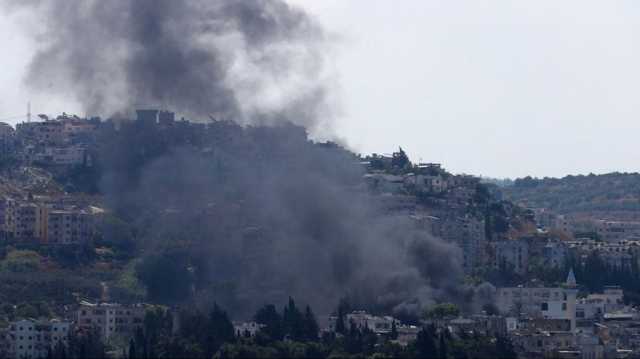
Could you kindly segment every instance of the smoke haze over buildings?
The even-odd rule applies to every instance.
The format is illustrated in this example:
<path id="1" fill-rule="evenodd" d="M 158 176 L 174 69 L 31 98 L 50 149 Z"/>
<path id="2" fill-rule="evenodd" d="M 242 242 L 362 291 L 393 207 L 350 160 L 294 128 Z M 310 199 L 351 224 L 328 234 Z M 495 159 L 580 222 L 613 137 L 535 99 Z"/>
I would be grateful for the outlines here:
<path id="1" fill-rule="evenodd" d="M 406 217 L 386 215 L 380 205 L 360 188 L 362 172 L 355 156 L 335 146 L 310 143 L 304 130 L 286 123 L 290 122 L 312 130 L 324 127 L 331 113 L 330 82 L 323 64 L 323 48 L 327 45 L 322 30 L 305 13 L 279 0 L 156 1 L 146 0 L 122 0 L 114 1 L 42 1 L 16 2 L 11 5 L 39 14 L 44 28 L 41 47 L 31 63 L 28 82 L 48 91 L 69 91 L 92 113 L 114 114 L 141 103 L 164 106 L 200 119 L 211 116 L 251 127 L 217 121 L 199 133 L 176 129 L 163 131 L 132 122 L 104 141 L 100 158 L 102 191 L 115 210 L 140 225 L 143 253 L 150 262 L 167 255 L 194 274 L 197 291 L 245 314 L 267 302 L 281 302 L 290 294 L 326 313 L 347 294 L 358 304 L 414 313 L 437 299 L 462 299 L 459 285 L 461 273 L 459 248 L 419 231 Z"/>

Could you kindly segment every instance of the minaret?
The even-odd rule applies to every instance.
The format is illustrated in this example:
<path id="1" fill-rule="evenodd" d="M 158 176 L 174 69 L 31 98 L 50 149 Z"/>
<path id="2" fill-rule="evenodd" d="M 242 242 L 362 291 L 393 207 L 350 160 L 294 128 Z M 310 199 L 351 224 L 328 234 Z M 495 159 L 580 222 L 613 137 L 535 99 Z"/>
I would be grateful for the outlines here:
<path id="1" fill-rule="evenodd" d="M 571 323 L 571 331 L 574 332 L 576 328 L 576 299 L 578 291 L 577 284 L 573 269 L 572 267 L 566 279 L 565 288 L 567 308 L 567 316 Z"/>

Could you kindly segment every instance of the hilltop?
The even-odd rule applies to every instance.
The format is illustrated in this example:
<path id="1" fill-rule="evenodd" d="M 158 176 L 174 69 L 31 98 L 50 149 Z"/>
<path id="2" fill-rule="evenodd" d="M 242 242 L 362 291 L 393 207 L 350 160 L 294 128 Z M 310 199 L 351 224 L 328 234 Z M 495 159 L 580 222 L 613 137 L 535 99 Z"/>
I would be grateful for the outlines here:
<path id="1" fill-rule="evenodd" d="M 527 207 L 536 208 L 546 208 L 558 213 L 576 216 L 598 217 L 606 219 L 617 219 L 636 220 L 640 218 L 640 173 L 620 173 L 616 172 L 602 175 L 586 175 L 568 176 L 561 178 L 537 178 L 527 177 L 515 180 L 512 186 L 505 186 L 501 188 L 506 198 Z"/>

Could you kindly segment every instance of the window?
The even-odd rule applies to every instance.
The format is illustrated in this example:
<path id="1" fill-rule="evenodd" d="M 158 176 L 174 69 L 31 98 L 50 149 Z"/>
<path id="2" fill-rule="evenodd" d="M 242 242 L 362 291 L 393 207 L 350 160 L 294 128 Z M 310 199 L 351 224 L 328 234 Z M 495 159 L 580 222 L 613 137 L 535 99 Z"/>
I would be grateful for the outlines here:
<path id="1" fill-rule="evenodd" d="M 562 303 L 562 310 L 565 311 L 567 310 L 567 303 Z"/>
<path id="2" fill-rule="evenodd" d="M 548 304 L 547 302 L 543 302 L 541 305 L 541 310 L 544 311 L 548 311 Z"/>

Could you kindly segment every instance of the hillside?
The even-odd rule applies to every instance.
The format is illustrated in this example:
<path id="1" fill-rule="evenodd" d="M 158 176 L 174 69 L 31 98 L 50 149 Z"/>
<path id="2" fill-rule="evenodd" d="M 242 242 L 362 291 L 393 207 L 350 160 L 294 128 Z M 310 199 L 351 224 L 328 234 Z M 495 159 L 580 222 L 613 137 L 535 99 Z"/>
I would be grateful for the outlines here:
<path id="1" fill-rule="evenodd" d="M 568 176 L 561 178 L 542 178 L 542 179 L 527 177 L 515 180 L 513 186 L 506 186 L 502 188 L 505 198 L 524 205 L 530 207 L 551 209 L 561 214 L 584 215 L 615 218 L 620 219 L 638 219 L 640 207 L 640 173 L 610 173 L 601 175 L 591 175 Z"/>

